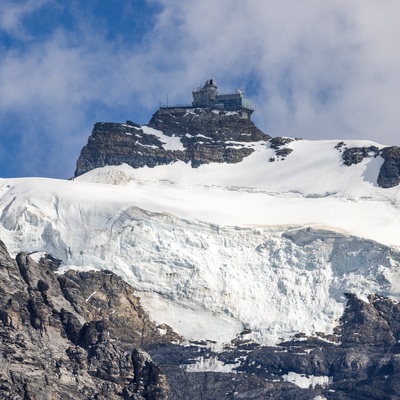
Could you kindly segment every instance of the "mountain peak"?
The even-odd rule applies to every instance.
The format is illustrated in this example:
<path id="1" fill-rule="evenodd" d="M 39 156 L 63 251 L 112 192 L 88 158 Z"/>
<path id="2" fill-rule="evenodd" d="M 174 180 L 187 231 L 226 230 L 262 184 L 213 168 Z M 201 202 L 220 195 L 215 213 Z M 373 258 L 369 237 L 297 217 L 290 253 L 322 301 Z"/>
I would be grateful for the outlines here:
<path id="1" fill-rule="evenodd" d="M 238 163 L 255 150 L 250 146 L 253 142 L 267 141 L 270 137 L 257 128 L 251 120 L 243 117 L 240 112 L 220 110 L 209 108 L 160 108 L 152 117 L 148 125 L 140 125 L 130 121 L 125 124 L 119 123 L 96 123 L 87 144 L 82 150 L 76 166 L 75 177 L 96 168 L 111 165 L 120 165 L 124 163 L 136 168 L 140 168 L 145 166 L 152 167 L 169 164 L 176 161 L 182 161 L 194 167 L 214 162 L 221 163 Z"/>

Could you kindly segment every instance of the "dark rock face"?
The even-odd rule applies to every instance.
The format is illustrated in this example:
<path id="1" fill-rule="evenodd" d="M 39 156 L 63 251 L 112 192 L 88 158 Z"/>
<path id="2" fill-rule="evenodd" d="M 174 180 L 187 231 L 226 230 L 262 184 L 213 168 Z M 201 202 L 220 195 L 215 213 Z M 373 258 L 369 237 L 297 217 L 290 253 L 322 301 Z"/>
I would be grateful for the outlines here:
<path id="1" fill-rule="evenodd" d="M 361 147 L 349 148 L 345 148 L 342 154 L 342 158 L 345 165 L 349 166 L 351 165 L 360 163 L 364 158 L 377 157 L 380 153 L 379 148 L 375 146 L 370 146 L 368 147 Z M 335 148 L 341 149 L 340 142 Z"/>
<path id="2" fill-rule="evenodd" d="M 178 342 L 182 339 L 168 326 L 156 327 L 142 307 L 138 297 L 134 295 L 134 290 L 119 277 L 110 271 L 103 271 L 100 275 L 98 271 L 76 272 L 72 270 L 58 277 L 59 284 L 65 298 L 69 300 L 75 311 L 84 317 L 85 321 L 107 321 L 107 333 L 111 339 L 118 339 L 119 346 L 127 350 L 133 347 L 142 347 L 152 343 L 169 343 L 174 340 Z M 166 334 L 160 335 L 160 329 L 166 330 Z"/>
<path id="3" fill-rule="evenodd" d="M 72 271 L 58 278 L 48 266 L 48 260 L 38 266 L 27 254 L 20 253 L 14 261 L 8 254 L 4 244 L 0 242 L 0 399 L 8 399 L 148 399 L 161 400 L 169 397 L 169 388 L 164 374 L 145 352 L 133 347 L 150 340 L 154 343 L 167 341 L 174 337 L 171 329 L 167 338 L 162 336 L 144 313 L 132 289 L 112 273 L 104 272 L 77 273 Z M 90 296 L 97 288 L 97 293 Z"/>
<path id="4" fill-rule="evenodd" d="M 177 109 L 161 109 L 154 114 L 147 126 L 160 131 L 168 137 L 176 137 L 181 143 L 180 148 L 172 149 L 166 149 L 163 142 L 154 134 L 140 126 L 129 121 L 125 124 L 111 123 L 96 123 L 87 144 L 82 150 L 76 166 L 75 177 L 93 169 L 107 165 L 118 165 L 125 163 L 137 169 L 144 166 L 153 167 L 166 164 L 180 160 L 191 164 L 193 168 L 211 162 L 224 163 L 237 163 L 254 151 L 248 143 L 268 140 L 269 136 L 260 131 L 250 120 L 241 118 L 239 114 L 207 109 Z"/>
<path id="5" fill-rule="evenodd" d="M 270 147 L 273 149 L 279 149 L 283 146 L 294 141 L 294 139 L 290 138 L 279 137 L 275 137 L 271 139 L 270 140 Z"/>
<path id="6" fill-rule="evenodd" d="M 208 109 L 194 109 L 175 108 L 171 109 L 161 109 L 154 114 L 147 126 L 142 126 L 129 121 L 125 124 L 117 123 L 96 123 L 86 145 L 82 150 L 76 166 L 75 177 L 96 168 L 103 167 L 107 165 L 116 165 L 127 164 L 134 168 L 151 167 L 168 164 L 178 161 L 182 161 L 196 168 L 203 164 L 214 163 L 239 163 L 253 152 L 251 142 L 269 142 L 270 148 L 275 149 L 275 157 L 270 157 L 269 162 L 284 160 L 293 150 L 285 146 L 296 139 L 278 137 L 272 138 L 261 131 L 248 119 L 241 118 L 239 114 Z M 380 187 L 385 188 L 396 186 L 400 183 L 400 147 L 389 147 L 381 149 L 375 146 L 347 148 L 345 142 L 339 142 L 335 147 L 342 155 L 343 163 L 348 166 L 360 163 L 363 159 L 380 156 L 385 160 L 381 168 L 377 182 Z M 167 138 L 174 138 L 179 145 L 171 148 L 166 145 L 165 140 L 147 128 L 151 128 L 161 132 Z"/>
<path id="7" fill-rule="evenodd" d="M 385 160 L 381 168 L 378 178 L 378 182 L 379 186 L 384 188 L 388 188 L 396 186 L 400 183 L 400 147 L 393 146 L 386 148 L 381 151 L 381 157 Z"/>
<path id="8" fill-rule="evenodd" d="M 162 131 L 169 136 L 175 135 L 181 137 L 188 135 L 193 136 L 204 135 L 216 142 L 231 140 L 241 142 L 251 142 L 263 140 L 267 140 L 269 136 L 260 131 L 250 120 L 241 117 L 236 113 L 199 108 L 187 110 L 185 109 L 161 109 L 154 114 L 149 122 L 148 126 Z"/>
<path id="9" fill-rule="evenodd" d="M 149 350 L 155 362 L 163 367 L 171 387 L 171 398 L 179 400 L 188 399 L 277 399 L 281 400 L 325 398 L 331 400 L 400 399 L 400 347 L 397 342 L 400 335 L 400 304 L 382 296 L 370 296 L 368 303 L 358 300 L 355 295 L 347 294 L 348 303 L 340 323 L 333 335 L 310 338 L 300 334 L 291 341 L 273 347 L 259 346 L 246 338 L 249 332 L 244 332 L 223 351 L 215 352 L 206 347 L 166 345 L 156 346 Z M 215 360 L 222 365 L 231 366 L 231 372 L 194 371 L 193 364 L 200 359 L 205 365 L 207 360 Z M 289 374 L 297 374 L 297 377 L 314 377 L 315 383 L 311 380 L 301 387 L 288 381 Z"/>
<path id="10" fill-rule="evenodd" d="M 270 148 L 275 150 L 275 157 L 271 157 L 268 162 L 272 162 L 280 160 L 284 160 L 288 155 L 292 153 L 293 149 L 287 147 L 283 147 L 292 142 L 295 140 L 302 140 L 298 138 L 295 139 L 283 137 L 274 137 L 269 140 L 270 144 Z"/>
<path id="11" fill-rule="evenodd" d="M 363 147 L 347 148 L 344 142 L 340 142 L 335 146 L 342 154 L 343 163 L 348 166 L 360 163 L 363 159 L 373 157 L 381 156 L 384 160 L 384 162 L 380 170 L 377 181 L 378 185 L 383 188 L 388 188 L 396 186 L 400 183 L 400 147 L 394 146 L 381 149 L 375 146 Z"/>

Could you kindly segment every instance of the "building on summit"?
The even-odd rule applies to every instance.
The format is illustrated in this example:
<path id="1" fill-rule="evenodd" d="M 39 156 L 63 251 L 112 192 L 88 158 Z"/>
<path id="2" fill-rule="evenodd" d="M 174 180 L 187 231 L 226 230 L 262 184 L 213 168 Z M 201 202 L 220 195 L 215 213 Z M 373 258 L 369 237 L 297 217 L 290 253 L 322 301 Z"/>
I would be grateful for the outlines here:
<path id="1" fill-rule="evenodd" d="M 254 109 L 251 108 L 249 100 L 245 98 L 243 93 L 240 89 L 233 93 L 223 94 L 218 93 L 216 84 L 214 80 L 211 79 L 206 81 L 204 85 L 192 90 L 193 100 L 191 105 L 164 105 L 162 106 L 160 102 L 160 109 L 192 108 L 209 108 L 217 110 L 232 111 L 237 112 L 243 118 L 250 120 Z"/>
<path id="2" fill-rule="evenodd" d="M 240 113 L 243 118 L 249 119 L 254 110 L 250 106 L 250 101 L 244 97 L 243 91 L 239 90 L 233 93 L 225 94 L 219 94 L 217 90 L 217 86 L 214 80 L 210 79 L 205 82 L 204 86 L 199 87 L 195 90 L 192 91 L 193 97 L 192 106 L 196 108 L 209 108 L 228 111 L 236 111 Z"/>

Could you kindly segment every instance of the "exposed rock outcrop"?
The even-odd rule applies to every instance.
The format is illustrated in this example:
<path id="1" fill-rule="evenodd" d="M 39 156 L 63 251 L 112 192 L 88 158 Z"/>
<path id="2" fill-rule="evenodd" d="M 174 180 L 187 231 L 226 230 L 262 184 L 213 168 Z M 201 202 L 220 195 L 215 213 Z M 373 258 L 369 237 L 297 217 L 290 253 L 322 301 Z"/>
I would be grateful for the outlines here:
<path id="1" fill-rule="evenodd" d="M 139 125 L 128 120 L 126 124 L 116 123 L 96 123 L 86 145 L 82 148 L 74 176 L 78 176 L 93 169 L 110 165 L 127 164 L 134 168 L 151 167 L 182 161 L 195 168 L 207 163 L 238 163 L 254 152 L 253 143 L 258 142 L 268 142 L 269 147 L 275 150 L 275 157 L 270 157 L 269 162 L 283 160 L 294 150 L 286 146 L 295 139 L 279 137 L 271 138 L 256 127 L 252 121 L 241 117 L 239 113 L 200 108 L 189 109 L 183 108 L 161 108 L 152 117 L 147 125 Z M 342 155 L 343 163 L 348 166 L 360 163 L 363 159 L 381 156 L 384 160 L 377 182 L 380 187 L 385 188 L 396 186 L 400 183 L 400 147 L 379 148 L 374 146 L 348 148 L 344 142 L 340 142 L 335 146 Z"/>
<path id="2" fill-rule="evenodd" d="M 215 162 L 220 163 L 238 163 L 254 151 L 250 142 L 266 141 L 270 137 L 261 131 L 249 120 L 241 117 L 238 113 L 212 110 L 208 109 L 188 109 L 177 108 L 173 109 L 161 109 L 154 114 L 147 126 L 141 126 L 129 121 L 125 124 L 113 123 L 96 123 L 87 145 L 82 149 L 74 176 L 78 176 L 95 168 L 107 165 L 119 165 L 124 163 L 136 168 L 147 166 L 152 167 L 171 163 L 179 160 L 197 167 L 203 164 Z M 166 146 L 165 138 L 175 138 L 177 146 Z M 155 133 L 154 129 L 164 135 L 164 139 Z"/>
<path id="3" fill-rule="evenodd" d="M 284 147 L 295 140 L 302 140 L 298 138 L 294 139 L 285 137 L 274 137 L 269 140 L 270 144 L 270 148 L 275 150 L 275 157 L 271 157 L 268 162 L 273 162 L 279 160 L 284 160 L 288 155 L 292 153 L 293 149 L 286 147 Z"/>
<path id="4" fill-rule="evenodd" d="M 381 152 L 381 157 L 385 160 L 381 168 L 378 178 L 378 182 L 379 186 L 384 188 L 388 188 L 396 186 L 400 183 L 400 147 L 392 146 L 393 147 L 384 148 Z"/>
<path id="5" fill-rule="evenodd" d="M 379 148 L 375 146 L 371 146 L 367 147 L 361 147 L 349 148 L 345 148 L 342 154 L 342 158 L 345 165 L 349 166 L 360 163 L 364 158 L 377 157 L 380 153 Z M 340 142 L 335 148 L 341 149 Z"/>
<path id="6" fill-rule="evenodd" d="M 129 351 L 133 347 L 141 347 L 156 343 L 169 343 L 173 341 L 179 342 L 181 338 L 169 327 L 165 325 L 161 328 L 157 327 L 149 318 L 147 314 L 143 309 L 137 296 L 135 296 L 133 288 L 124 282 L 121 278 L 110 271 L 104 271 L 100 273 L 98 271 L 78 272 L 71 270 L 58 277 L 59 284 L 65 298 L 69 300 L 75 311 L 84 317 L 85 321 L 107 321 L 107 331 L 110 338 L 118 340 L 118 345 Z"/>
<path id="7" fill-rule="evenodd" d="M 97 272 L 79 273 L 72 271 L 59 277 L 50 269 L 47 261 L 39 265 L 26 254 L 20 253 L 14 261 L 8 254 L 4 244 L 0 241 L 0 397 L 5 400 L 26 399 L 149 399 L 160 400 L 168 398 L 169 388 L 164 374 L 143 351 L 133 348 L 150 340 L 154 343 L 169 341 L 175 336 L 170 329 L 166 338 L 158 332 L 157 327 L 148 319 L 132 289 L 119 278 L 110 272 Z"/>
<path id="8" fill-rule="evenodd" d="M 153 399 L 192 400 L 247 399 L 309 399 L 324 398 L 329 400 L 360 399 L 381 399 L 400 400 L 400 304 L 384 296 L 371 295 L 367 302 L 347 293 L 348 303 L 338 326 L 331 335 L 321 334 L 311 338 L 299 333 L 291 340 L 275 346 L 261 346 L 252 340 L 252 331 L 246 329 L 221 350 L 213 350 L 212 343 L 205 341 L 179 345 L 180 338 L 168 326 L 157 327 L 149 320 L 132 288 L 110 271 L 70 272 L 59 276 L 52 271 L 61 263 L 49 255 L 36 264 L 26 253 L 20 253 L 14 261 L 8 254 L 4 244 L 0 243 L 0 396 L 3 399 Z"/>
<path id="9" fill-rule="evenodd" d="M 310 337 L 300 334 L 295 336 L 292 341 L 282 343 L 277 346 L 259 346 L 251 340 L 251 332 L 245 331 L 221 352 L 214 352 L 208 347 L 161 345 L 149 350 L 154 360 L 165 369 L 171 388 L 171 398 L 178 400 L 185 400 L 190 395 L 190 399 L 272 399 L 287 400 L 298 399 L 359 400 L 380 399 L 400 400 L 400 348 L 397 342 L 400 335 L 400 304 L 382 296 L 369 296 L 369 302 L 365 302 L 348 293 L 348 303 L 339 325 L 333 334 Z"/>
<path id="10" fill-rule="evenodd" d="M 360 163 L 363 159 L 368 158 L 381 156 L 384 160 L 379 173 L 377 180 L 378 185 L 383 188 L 390 188 L 399 185 L 400 181 L 400 147 L 393 146 L 380 149 L 376 146 L 362 147 L 347 148 L 344 142 L 339 142 L 336 147 L 342 154 L 343 163 L 348 166 Z"/>

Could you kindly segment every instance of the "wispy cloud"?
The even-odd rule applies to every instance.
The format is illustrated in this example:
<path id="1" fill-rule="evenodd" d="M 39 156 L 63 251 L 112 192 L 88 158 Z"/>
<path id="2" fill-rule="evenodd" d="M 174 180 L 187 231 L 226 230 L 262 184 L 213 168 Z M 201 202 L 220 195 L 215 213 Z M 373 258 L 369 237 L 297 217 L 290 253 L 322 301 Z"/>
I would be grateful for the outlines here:
<path id="1" fill-rule="evenodd" d="M 0 14 L 0 29 L 11 35 L 21 38 L 26 38 L 28 35 L 25 29 L 23 21 L 24 17 L 29 15 L 33 12 L 38 10 L 47 3 L 51 2 L 53 0 L 31 0 L 20 2 L 9 0 L 3 0 L 1 6 L 2 10 Z"/>

